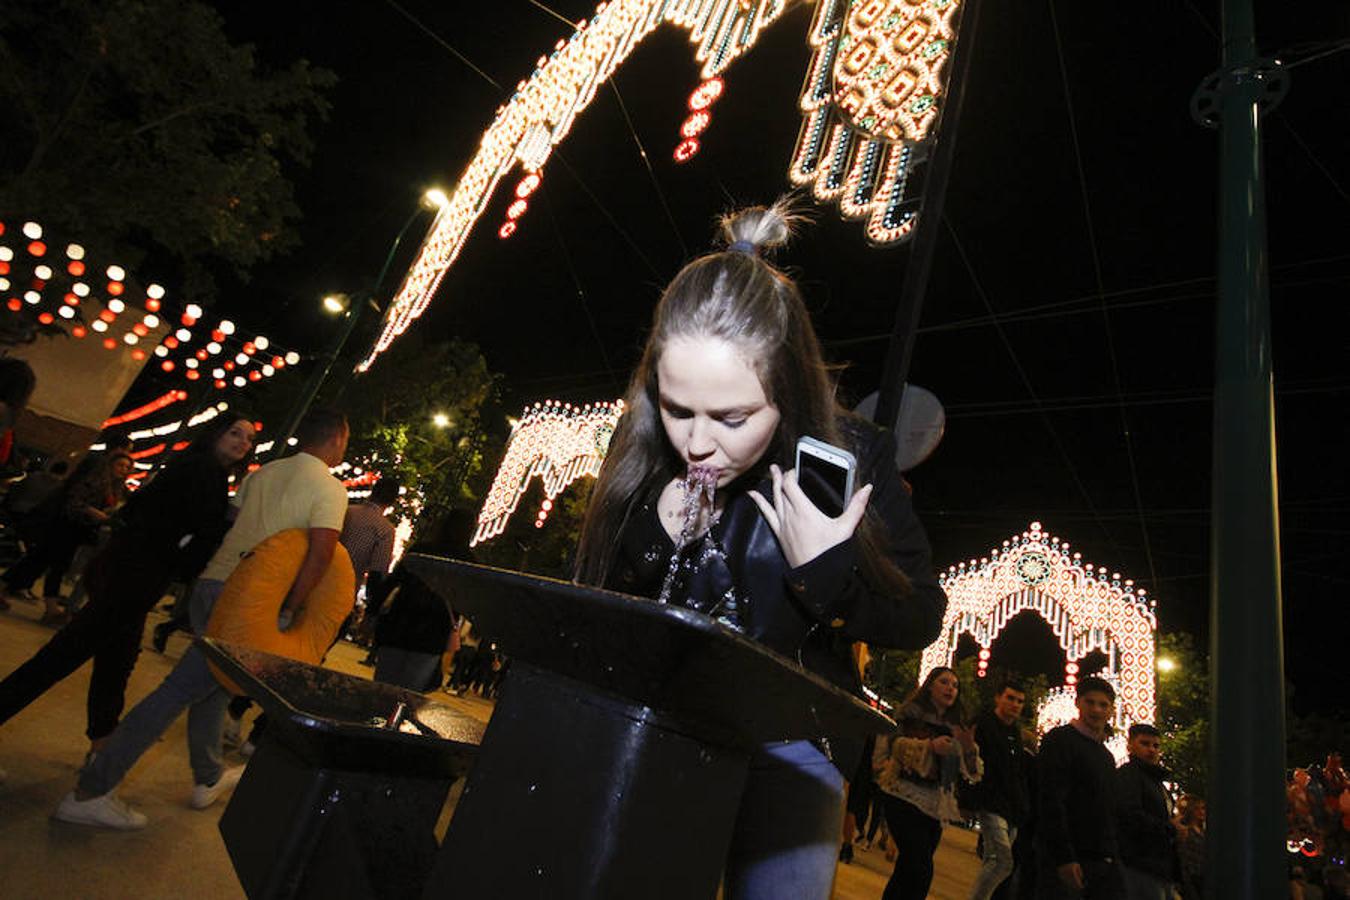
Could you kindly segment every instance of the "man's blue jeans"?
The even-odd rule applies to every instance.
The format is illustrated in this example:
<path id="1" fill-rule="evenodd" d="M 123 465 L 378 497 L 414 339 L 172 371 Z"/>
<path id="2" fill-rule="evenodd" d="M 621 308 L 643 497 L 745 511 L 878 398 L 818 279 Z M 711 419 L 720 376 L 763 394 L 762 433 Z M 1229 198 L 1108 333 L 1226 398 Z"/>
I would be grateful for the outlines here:
<path id="1" fill-rule="evenodd" d="M 1009 826 L 1005 818 L 994 813 L 982 812 L 978 816 L 982 841 L 982 867 L 970 894 L 970 900 L 988 900 L 1001 883 L 1012 874 L 1014 867 L 1012 844 L 1016 839 L 1017 829 Z"/>
<path id="2" fill-rule="evenodd" d="M 138 760 L 163 734 L 184 711 L 188 711 L 188 737 L 190 764 L 196 784 L 214 785 L 223 771 L 221 744 L 224 716 L 230 697 L 210 672 L 203 654 L 192 645 L 161 684 L 127 714 L 80 775 L 78 785 L 80 792 L 100 796 L 116 788 Z M 192 625 L 198 635 L 203 632 L 211 610 L 223 587 L 221 581 L 197 580 L 189 600 Z"/>

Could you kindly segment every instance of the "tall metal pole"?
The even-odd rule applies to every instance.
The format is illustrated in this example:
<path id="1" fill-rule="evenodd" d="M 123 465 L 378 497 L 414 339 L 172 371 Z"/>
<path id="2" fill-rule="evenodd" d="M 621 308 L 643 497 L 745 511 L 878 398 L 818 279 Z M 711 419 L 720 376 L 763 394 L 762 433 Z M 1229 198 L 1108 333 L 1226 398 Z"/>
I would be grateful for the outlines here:
<path id="1" fill-rule="evenodd" d="M 276 446 L 276 453 L 284 453 L 287 444 L 312 404 L 353 330 L 361 314 L 363 299 L 358 297 L 352 297 L 344 313 L 341 326 L 323 357 L 318 360 L 288 419 Z"/>
<path id="2" fill-rule="evenodd" d="M 960 31 L 954 47 L 945 105 L 930 159 L 909 260 L 903 279 L 888 351 L 884 366 L 874 422 L 891 431 L 898 419 L 904 384 L 907 378 L 916 334 L 941 224 L 948 181 L 953 164 L 960 114 L 973 51 L 973 43 L 978 17 L 979 0 L 966 0 L 961 11 Z"/>
<path id="3" fill-rule="evenodd" d="M 1218 295 L 1213 446 L 1211 618 L 1211 728 L 1207 896 L 1224 900 L 1265 900 L 1286 895 L 1284 759 L 1285 726 L 1281 596 L 1265 198 L 1260 116 L 1279 71 L 1257 57 L 1252 0 L 1223 0 L 1223 63 L 1215 87 L 1220 134 Z"/>

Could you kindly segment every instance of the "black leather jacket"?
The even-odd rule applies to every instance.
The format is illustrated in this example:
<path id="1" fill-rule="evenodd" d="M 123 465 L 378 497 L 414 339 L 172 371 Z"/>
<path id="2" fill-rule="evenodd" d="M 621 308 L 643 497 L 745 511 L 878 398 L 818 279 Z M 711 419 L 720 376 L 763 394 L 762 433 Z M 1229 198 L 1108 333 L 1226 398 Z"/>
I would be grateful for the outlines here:
<path id="1" fill-rule="evenodd" d="M 771 497 L 771 481 L 752 474 L 723 489 L 731 493 L 706 542 L 696 542 L 684 555 L 670 601 L 728 619 L 729 624 L 851 693 L 860 694 L 861 683 L 849 649 L 856 640 L 887 648 L 920 649 L 937 637 L 947 602 L 932 568 L 930 547 L 894 463 L 895 446 L 891 436 L 865 422 L 849 420 L 843 428 L 859 464 L 857 485 L 874 484 L 869 506 L 881 517 L 889 555 L 909 577 L 913 588 L 907 597 L 892 596 L 869 583 L 858 569 L 859 543 L 852 537 L 803 565 L 791 570 L 767 521 L 746 493 L 750 486 Z M 660 593 L 675 547 L 657 518 L 654 500 L 646 500 L 635 510 L 623 535 L 607 588 L 654 598 Z M 846 777 L 852 777 L 862 753 L 862 739 L 830 739 L 833 760 Z"/>

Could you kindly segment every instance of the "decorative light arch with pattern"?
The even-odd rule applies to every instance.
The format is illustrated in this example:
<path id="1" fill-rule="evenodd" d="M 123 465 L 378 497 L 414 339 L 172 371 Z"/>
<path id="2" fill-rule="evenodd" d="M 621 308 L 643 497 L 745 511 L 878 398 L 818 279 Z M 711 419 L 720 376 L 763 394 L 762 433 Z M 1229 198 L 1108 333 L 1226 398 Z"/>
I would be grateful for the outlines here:
<path id="1" fill-rule="evenodd" d="M 1100 651 L 1107 659 L 1102 674 L 1117 690 L 1116 725 L 1124 727 L 1132 722 L 1153 722 L 1155 714 L 1154 654 L 1156 623 L 1153 600 L 1120 573 L 1082 561 L 1081 554 L 1072 551 L 1069 543 L 1045 532 L 1039 522 L 1032 522 L 1029 529 L 992 549 L 987 557 L 951 566 L 940 580 L 949 600 L 939 638 L 923 651 L 920 678 L 937 665 L 951 665 L 961 634 L 969 633 L 980 648 L 979 674 L 986 672 L 991 645 L 1009 621 L 1024 610 L 1034 610 L 1046 620 L 1067 657 L 1065 683 L 1071 686 L 1077 681 L 1080 661 L 1092 651 Z"/>
<path id="2" fill-rule="evenodd" d="M 553 500 L 574 481 L 585 476 L 596 477 L 608 449 L 610 439 L 624 406 L 622 399 L 579 406 L 555 401 L 537 403 L 526 409 L 514 427 L 502 460 L 478 517 L 477 528 L 470 547 L 502 533 L 534 478 L 541 478 L 546 498 L 536 513 L 535 526 L 541 528 L 552 508 Z"/>
<path id="3" fill-rule="evenodd" d="M 845 217 L 867 219 L 866 234 L 874 244 L 904 240 L 915 226 L 906 188 L 912 169 L 923 157 L 943 100 L 945 63 L 954 38 L 959 0 L 820 0 L 809 38 L 815 51 L 801 101 L 802 131 L 789 173 L 794 184 L 814 182 L 817 199 L 838 199 Z M 498 236 L 508 238 L 516 231 L 554 147 L 562 142 L 598 90 L 655 28 L 666 23 L 688 31 L 705 85 L 720 76 L 730 64 L 753 47 L 764 28 L 777 21 L 792 0 L 615 0 L 599 5 L 593 18 L 579 22 L 570 38 L 560 39 L 495 115 L 390 302 L 378 339 L 357 370 L 363 371 L 424 312 L 502 178 L 518 164 L 522 175 Z M 681 161 L 696 153 L 707 116 L 696 117 L 675 155 Z"/>

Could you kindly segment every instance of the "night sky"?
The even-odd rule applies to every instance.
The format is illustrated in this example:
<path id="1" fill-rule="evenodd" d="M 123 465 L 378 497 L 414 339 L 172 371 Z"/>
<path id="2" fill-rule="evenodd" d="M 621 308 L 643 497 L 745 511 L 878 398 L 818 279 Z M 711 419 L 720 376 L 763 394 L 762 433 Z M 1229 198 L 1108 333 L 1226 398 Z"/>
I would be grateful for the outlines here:
<path id="1" fill-rule="evenodd" d="M 1205 632 L 1207 615 L 1217 140 L 1188 114 L 1192 90 L 1218 65 L 1218 17 L 1214 3 L 1061 3 L 986 3 L 972 38 L 976 48 L 948 199 L 910 376 L 947 406 L 947 434 L 934 456 L 911 473 L 916 502 L 941 566 L 978 556 L 1037 520 L 1092 560 L 1134 579 L 1157 598 L 1161 628 Z M 621 393 L 660 288 L 685 260 L 709 248 L 714 215 L 735 204 L 769 201 L 788 188 L 785 172 L 800 120 L 796 103 L 809 54 L 805 39 L 811 7 L 791 8 L 729 72 L 700 154 L 683 166 L 670 159 L 689 92 L 700 82 L 687 32 L 666 26 L 649 37 L 593 102 L 545 168 L 543 185 L 510 241 L 496 238 L 512 178 L 507 177 L 418 328 L 476 341 L 516 401 L 611 399 Z M 366 288 L 424 187 L 453 184 L 505 95 L 442 44 L 446 43 L 500 85 L 514 86 L 569 28 L 536 3 L 452 4 L 372 1 L 282 9 L 266 3 L 221 4 L 230 34 L 278 65 L 301 56 L 340 75 L 311 169 L 297 171 L 303 247 L 227 293 L 223 305 L 239 322 L 301 345 L 327 340 L 317 299 L 326 292 Z M 1291 94 L 1265 122 L 1287 659 L 1296 710 L 1345 706 L 1341 673 L 1348 538 L 1347 289 L 1350 284 L 1350 52 L 1295 66 Z M 816 207 L 815 223 L 778 261 L 799 275 L 830 357 L 843 365 L 844 396 L 856 400 L 877 387 L 909 249 L 874 250 L 833 208 Z M 1343 3 L 1297 4 L 1257 3 L 1261 51 L 1298 60 L 1301 47 L 1350 36 L 1350 8 Z M 1058 672 L 1063 660 L 1045 659 L 1034 627 L 1023 640 L 999 642 L 995 662 Z M 572 21 L 592 14 L 592 3 L 562 0 L 548 6 Z M 399 253 L 387 295 L 412 254 L 411 243 Z"/>

